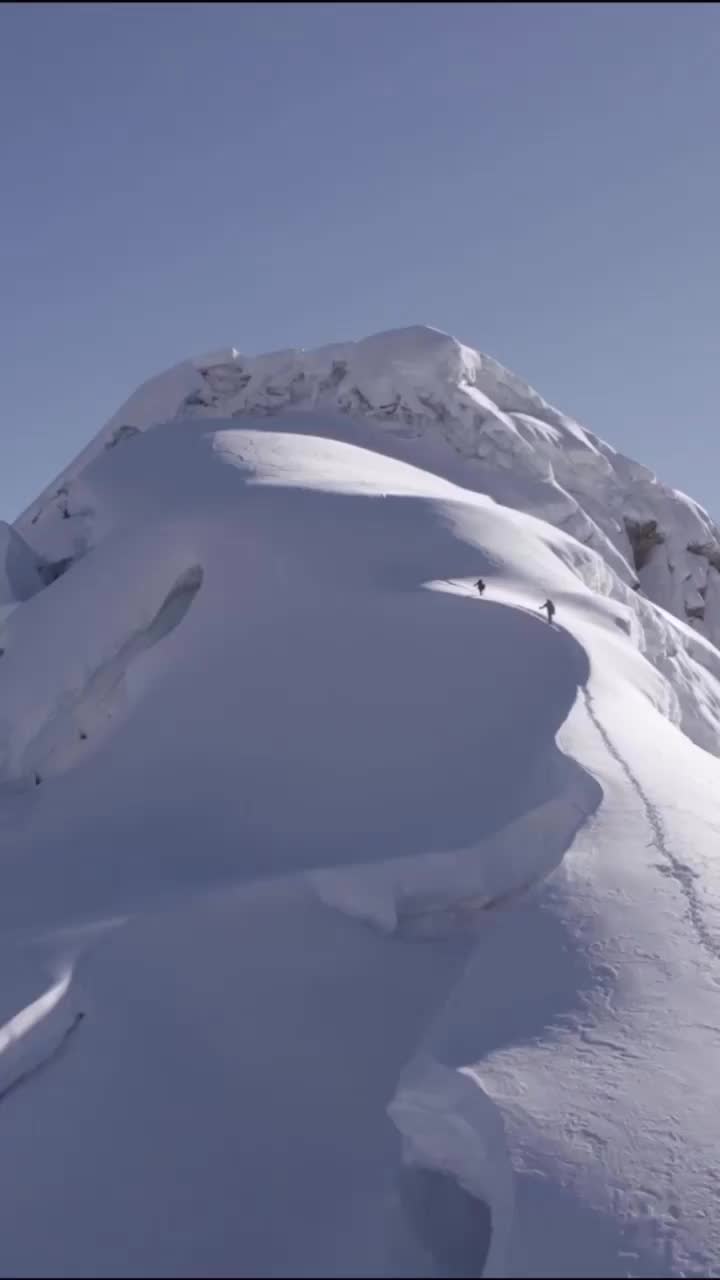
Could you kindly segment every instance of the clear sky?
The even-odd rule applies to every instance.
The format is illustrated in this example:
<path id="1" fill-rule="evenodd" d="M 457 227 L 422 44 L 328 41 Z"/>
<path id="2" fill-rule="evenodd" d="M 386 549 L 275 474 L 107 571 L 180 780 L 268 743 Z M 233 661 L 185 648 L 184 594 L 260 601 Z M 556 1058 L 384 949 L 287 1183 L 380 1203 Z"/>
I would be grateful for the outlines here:
<path id="1" fill-rule="evenodd" d="M 0 4 L 0 370 L 2 379 L 0 517 L 13 518 L 96 431 L 140 381 L 185 356 L 231 344 L 248 353 L 352 338 L 404 324 L 429 323 L 497 357 L 562 409 L 720 514 L 720 6 L 687 4 L 27 4 Z"/>

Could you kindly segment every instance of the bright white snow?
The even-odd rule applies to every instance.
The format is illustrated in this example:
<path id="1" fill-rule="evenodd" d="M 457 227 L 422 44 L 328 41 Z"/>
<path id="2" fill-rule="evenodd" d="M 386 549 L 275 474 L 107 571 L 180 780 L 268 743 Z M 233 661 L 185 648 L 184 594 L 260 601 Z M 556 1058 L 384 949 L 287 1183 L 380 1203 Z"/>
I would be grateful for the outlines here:
<path id="1" fill-rule="evenodd" d="M 434 330 L 416 329 L 323 349 L 247 359 L 232 349 L 185 364 L 145 385 L 6 536 L 0 667 L 0 1159 L 0 1275 L 466 1275 L 703 1276 L 717 1267 L 720 920 L 720 654 L 715 646 L 715 528 L 703 511 L 561 415 L 505 369 Z M 654 522 L 647 562 L 636 572 L 625 522 Z M 706 605 L 705 621 L 686 617 L 693 590 Z M 537 608 L 549 593 L 559 608 L 554 627 Z"/>

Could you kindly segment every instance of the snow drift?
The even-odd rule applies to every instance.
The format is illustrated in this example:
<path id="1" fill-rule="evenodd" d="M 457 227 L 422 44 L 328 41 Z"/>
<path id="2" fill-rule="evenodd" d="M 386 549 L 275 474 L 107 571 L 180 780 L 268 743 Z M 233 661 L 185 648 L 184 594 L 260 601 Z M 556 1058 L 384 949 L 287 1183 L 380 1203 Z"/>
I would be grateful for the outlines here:
<path id="1" fill-rule="evenodd" d="M 434 330 L 418 328 L 324 349 L 246 358 L 233 349 L 184 363 L 142 388 L 7 533 L 0 663 L 0 942 L 5 956 L 0 1044 L 1 1275 L 204 1275 L 706 1275 L 720 1251 L 713 1211 L 720 897 L 717 859 L 720 694 L 715 527 L 704 511 L 559 413 L 497 363 Z M 559 607 L 555 626 L 537 608 L 549 593 Z"/>

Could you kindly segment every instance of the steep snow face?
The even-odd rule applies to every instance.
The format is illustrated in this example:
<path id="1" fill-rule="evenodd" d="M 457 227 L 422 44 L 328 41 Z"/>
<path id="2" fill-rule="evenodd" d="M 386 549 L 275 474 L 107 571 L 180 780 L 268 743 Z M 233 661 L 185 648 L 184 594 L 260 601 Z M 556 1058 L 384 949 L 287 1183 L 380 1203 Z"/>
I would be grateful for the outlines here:
<path id="1" fill-rule="evenodd" d="M 247 852 L 258 873 L 273 874 L 307 858 L 308 869 L 378 857 L 427 855 L 432 884 L 432 855 L 453 846 L 461 867 L 485 868 L 471 889 L 493 897 L 492 878 L 504 855 L 489 850 L 482 864 L 465 853 L 526 813 L 509 796 L 534 796 L 532 809 L 550 804 L 556 841 L 537 846 L 538 869 L 558 857 L 585 806 L 582 781 L 568 776 L 549 745 L 587 672 L 584 656 L 572 643 L 554 660 L 555 701 L 551 712 L 531 667 L 515 662 L 516 642 L 508 649 L 507 687 L 525 703 L 524 750 L 506 728 L 512 707 L 492 693 L 498 669 L 478 668 L 477 612 L 468 610 L 467 589 L 439 593 L 423 586 L 449 577 L 467 579 L 480 564 L 503 576 L 512 542 L 514 573 L 531 594 L 540 580 L 570 592 L 582 586 L 563 561 L 572 541 L 560 533 L 546 546 L 545 527 L 421 470 L 333 439 L 286 433 L 248 420 L 213 424 L 170 423 L 98 458 L 82 475 L 93 545 L 64 575 L 7 620 L 2 671 L 3 736 L 0 778 L 9 793 L 63 775 L 65 797 L 79 785 L 76 801 L 85 826 L 112 806 L 118 776 L 110 762 L 119 749 L 124 757 L 124 808 L 150 829 L 155 821 L 201 828 L 203 849 L 214 822 L 218 852 L 247 828 Z M 481 809 L 468 808 L 479 729 L 470 685 L 481 702 L 488 745 L 485 775 L 497 780 Z M 552 641 L 536 621 L 489 604 L 484 628 L 527 632 L 540 658 Z M 392 702 L 398 715 L 375 742 L 378 719 Z M 198 755 L 198 742 L 208 736 L 217 746 Z M 153 800 L 147 796 L 147 770 L 153 775 Z M 0 912 L 18 913 L 7 896 Z M 179 707 L 185 729 L 175 741 Z"/>
<path id="2" fill-rule="evenodd" d="M 592 598 L 568 566 L 571 538 L 422 469 L 346 442 L 247 417 L 241 422 L 171 422 L 97 455 L 69 492 L 82 493 L 87 553 L 8 618 L 0 677 L 0 929 L 7 1017 L 0 1031 L 0 1158 L 14 1188 L 0 1208 L 7 1271 L 251 1275 L 432 1275 L 454 1242 L 442 1215 L 475 1196 L 487 1204 L 464 1265 L 499 1267 L 508 1243 L 513 1182 L 500 1114 L 480 1087 L 441 1070 L 426 1071 L 389 1119 L 386 1109 L 469 953 L 474 925 L 486 905 L 535 883 L 557 865 L 602 792 L 586 770 L 557 749 L 555 737 L 591 671 L 584 648 L 536 614 L 535 584 Z M 450 1202 L 423 1243 L 406 1209 L 439 1149 Z M 42 1233 L 30 1232 L 26 1208 L 40 1200 L 59 1206 Z M 471 586 L 478 569 L 493 575 L 498 599 L 481 604 Z M 25 1139 L 28 1105 L 39 1108 L 32 1151 Z M 456 1108 L 467 1136 L 460 1149 L 450 1140 Z M 423 1139 L 428 1105 L 436 1118 L 433 1145 Z M 503 599 L 503 586 L 524 595 L 532 610 Z M 408 1175 L 398 1186 L 403 1137 Z M 612 609 L 599 625 L 614 632 Z"/>

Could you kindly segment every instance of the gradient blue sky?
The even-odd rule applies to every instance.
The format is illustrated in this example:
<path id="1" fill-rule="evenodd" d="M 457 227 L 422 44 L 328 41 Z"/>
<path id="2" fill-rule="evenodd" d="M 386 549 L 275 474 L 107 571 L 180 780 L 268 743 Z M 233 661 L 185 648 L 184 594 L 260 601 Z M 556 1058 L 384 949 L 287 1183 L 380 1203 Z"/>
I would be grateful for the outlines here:
<path id="1" fill-rule="evenodd" d="M 718 375 L 720 371 L 720 6 L 685 4 L 299 4 L 4 4 L 0 6 L 0 342 L 2 373 L 0 517 L 13 518 L 104 422 L 141 380 L 187 355 L 230 344 L 248 353 L 352 338 L 404 324 L 430 323 L 496 356 L 564 410 L 720 514 Z"/>

